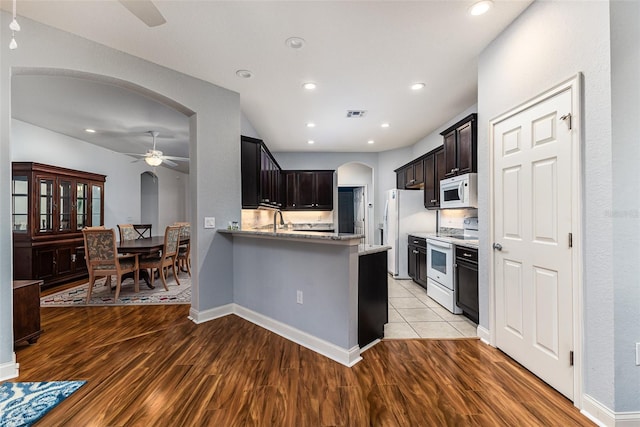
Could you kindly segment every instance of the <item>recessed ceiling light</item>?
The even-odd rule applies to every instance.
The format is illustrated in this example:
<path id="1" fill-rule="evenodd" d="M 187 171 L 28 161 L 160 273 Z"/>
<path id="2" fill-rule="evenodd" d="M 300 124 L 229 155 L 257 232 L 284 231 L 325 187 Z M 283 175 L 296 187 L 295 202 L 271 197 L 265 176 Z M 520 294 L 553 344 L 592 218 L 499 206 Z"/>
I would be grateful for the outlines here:
<path id="1" fill-rule="evenodd" d="M 86 128 L 85 131 L 85 132 L 90 133 L 96 133 L 96 130 L 90 128 Z"/>
<path id="2" fill-rule="evenodd" d="M 303 48 L 305 44 L 305 40 L 299 37 L 289 37 L 285 42 L 285 44 L 289 47 L 293 49 L 299 49 Z"/>
<path id="3" fill-rule="evenodd" d="M 474 16 L 478 16 L 483 14 L 490 10 L 493 5 L 493 1 L 491 0 L 481 0 L 472 5 L 469 9 L 469 13 Z"/>
<path id="4" fill-rule="evenodd" d="M 386 123 L 382 123 L 381 126 L 383 128 L 389 128 L 390 126 L 390 124 L 385 122 Z"/>
<path id="5" fill-rule="evenodd" d="M 411 89 L 415 91 L 423 89 L 426 86 L 425 83 L 415 83 L 411 85 Z"/>
<path id="6" fill-rule="evenodd" d="M 306 142 L 310 145 L 314 144 L 315 141 L 311 140 L 309 140 Z"/>
<path id="7" fill-rule="evenodd" d="M 311 82 L 308 82 L 303 84 L 303 88 L 307 90 L 312 90 L 316 89 L 317 85 L 315 83 Z"/>
<path id="8" fill-rule="evenodd" d="M 248 70 L 241 69 L 236 71 L 236 75 L 241 78 L 248 79 L 252 77 L 252 72 Z"/>
<path id="9" fill-rule="evenodd" d="M 368 140 L 368 144 L 374 144 L 375 141 L 373 140 Z"/>
<path id="10" fill-rule="evenodd" d="M 306 124 L 306 127 L 311 128 L 315 127 L 316 126 L 315 123 L 311 122 L 310 122 Z"/>

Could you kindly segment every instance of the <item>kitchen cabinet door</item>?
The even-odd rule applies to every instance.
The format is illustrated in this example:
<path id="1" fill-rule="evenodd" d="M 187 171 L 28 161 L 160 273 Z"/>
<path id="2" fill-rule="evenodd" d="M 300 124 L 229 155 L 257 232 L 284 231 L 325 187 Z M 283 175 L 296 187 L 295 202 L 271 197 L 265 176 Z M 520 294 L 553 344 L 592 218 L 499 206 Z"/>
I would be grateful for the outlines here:
<path id="1" fill-rule="evenodd" d="M 445 176 L 447 178 L 454 176 L 473 172 L 477 172 L 477 115 L 473 113 L 441 133 L 443 137 L 445 166 L 446 171 Z"/>
<path id="2" fill-rule="evenodd" d="M 334 186 L 334 171 L 319 171 L 315 173 L 315 208 L 318 210 L 333 210 Z"/>
<path id="3" fill-rule="evenodd" d="M 334 171 L 330 170 L 323 170 L 321 171 L 284 171 L 285 199 L 284 207 L 289 210 L 333 210 L 334 186 Z"/>
<path id="4" fill-rule="evenodd" d="M 282 197 L 281 169 L 262 140 L 249 137 L 241 136 L 241 167 L 242 207 L 246 209 L 255 209 L 261 206 L 282 207 L 281 195 Z"/>
<path id="5" fill-rule="evenodd" d="M 441 148 L 427 156 L 424 161 L 425 165 L 424 170 L 424 206 L 429 209 L 438 208 L 440 205 L 440 180 L 444 179 L 445 173 L 445 161 L 444 148 Z"/>

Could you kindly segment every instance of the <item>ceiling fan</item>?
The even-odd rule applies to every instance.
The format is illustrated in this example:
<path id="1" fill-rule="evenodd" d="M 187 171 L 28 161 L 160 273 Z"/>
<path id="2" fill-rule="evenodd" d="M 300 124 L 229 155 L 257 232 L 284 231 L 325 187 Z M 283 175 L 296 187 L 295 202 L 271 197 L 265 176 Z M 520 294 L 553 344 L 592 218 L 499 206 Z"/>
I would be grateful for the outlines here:
<path id="1" fill-rule="evenodd" d="M 166 19 L 164 17 L 151 0 L 119 0 L 120 3 L 133 14 L 142 21 L 149 27 L 155 27 L 166 23 Z"/>
<path id="2" fill-rule="evenodd" d="M 175 167 L 179 165 L 173 161 L 184 161 L 188 162 L 189 158 L 182 157 L 168 156 L 163 155 L 162 151 L 156 149 L 156 137 L 160 134 L 156 131 L 150 131 L 148 132 L 153 138 L 153 148 L 149 150 L 145 154 L 133 153 L 123 153 L 129 155 L 139 157 L 135 162 L 143 160 L 150 166 L 158 166 L 163 163 L 171 167 Z"/>

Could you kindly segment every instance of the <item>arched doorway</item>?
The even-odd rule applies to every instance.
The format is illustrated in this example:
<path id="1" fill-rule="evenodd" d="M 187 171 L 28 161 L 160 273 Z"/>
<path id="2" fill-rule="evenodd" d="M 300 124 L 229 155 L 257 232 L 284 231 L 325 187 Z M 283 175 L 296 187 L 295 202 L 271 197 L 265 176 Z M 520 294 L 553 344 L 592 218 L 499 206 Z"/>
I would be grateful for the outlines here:
<path id="1" fill-rule="evenodd" d="M 152 224 L 152 230 L 156 230 L 156 234 L 158 232 L 159 220 L 159 204 L 158 183 L 158 179 L 157 175 L 149 171 L 145 171 L 140 176 L 140 199 L 141 212 L 140 216 L 142 224 Z"/>
<path id="2" fill-rule="evenodd" d="M 375 239 L 374 232 L 374 215 L 373 202 L 374 198 L 373 173 L 373 168 L 365 164 L 357 162 L 351 162 L 338 167 L 337 171 L 338 177 L 338 224 L 340 232 L 365 234 L 364 243 L 369 244 L 374 244 Z"/>

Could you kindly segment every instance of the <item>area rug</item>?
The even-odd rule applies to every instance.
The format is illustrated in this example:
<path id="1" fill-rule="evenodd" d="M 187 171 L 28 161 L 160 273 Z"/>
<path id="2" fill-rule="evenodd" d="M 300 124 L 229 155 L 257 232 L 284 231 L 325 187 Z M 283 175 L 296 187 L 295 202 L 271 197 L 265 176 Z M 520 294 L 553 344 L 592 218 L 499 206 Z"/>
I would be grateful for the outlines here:
<path id="1" fill-rule="evenodd" d="M 56 381 L 52 382 L 21 382 L 13 383 L 7 382 L 0 385 L 0 427 L 7 427 L 30 426 L 41 418 L 48 412 L 86 383 L 86 381 Z"/>
<path id="2" fill-rule="evenodd" d="M 191 304 L 191 281 L 189 276 L 183 273 L 179 274 L 180 286 L 176 282 L 171 274 L 167 279 L 167 285 L 170 291 L 165 290 L 159 277 L 154 283 L 155 289 L 149 289 L 144 281 L 140 280 L 138 294 L 134 290 L 134 284 L 132 279 L 127 279 L 122 283 L 119 298 L 115 300 L 115 291 L 104 285 L 106 278 L 96 279 L 89 304 L 86 303 L 88 283 L 64 290 L 41 298 L 41 307 L 97 306 L 132 305 L 142 305 L 153 304 L 157 305 L 170 304 Z M 112 284 L 115 284 L 116 277 L 112 276 Z"/>

